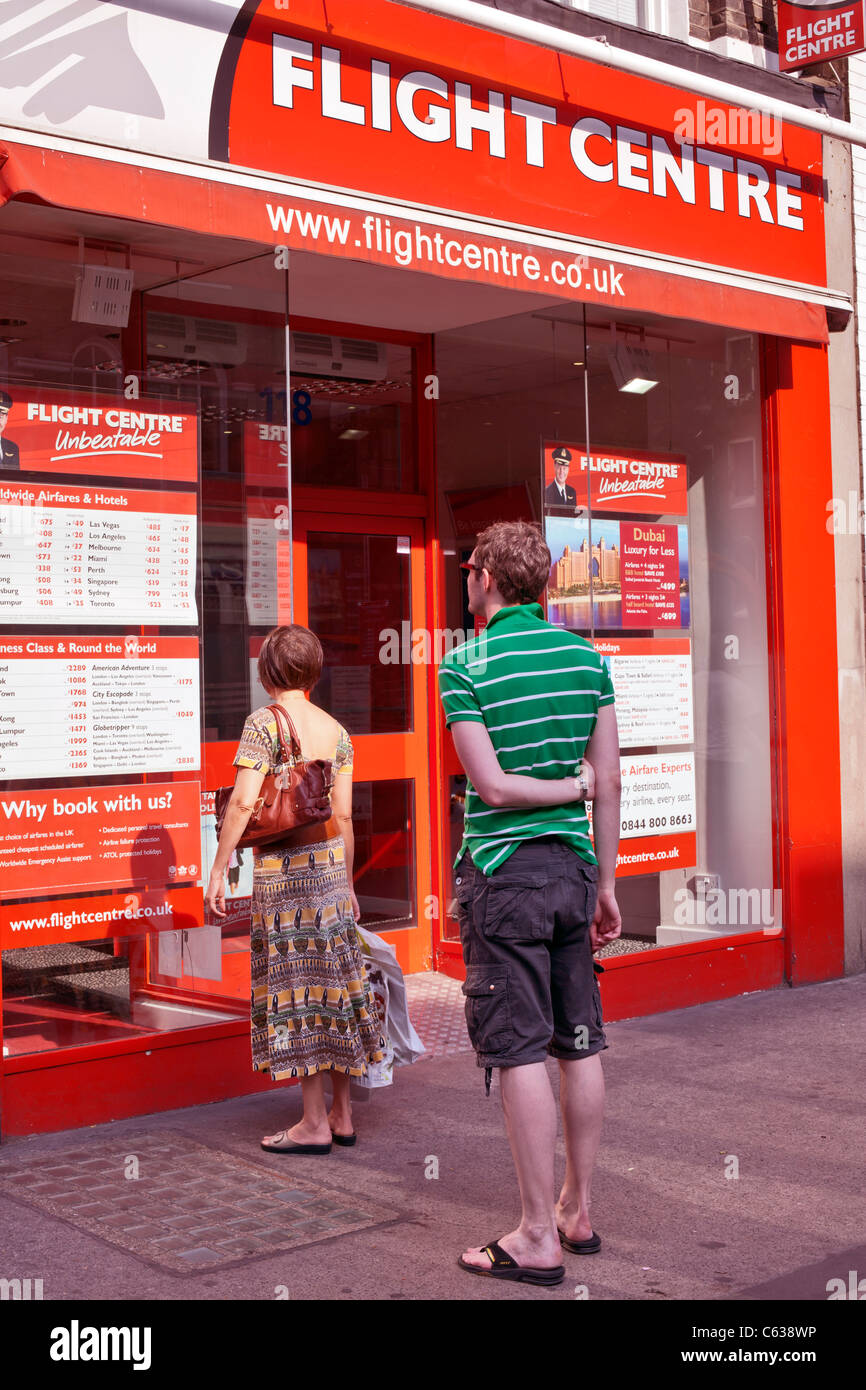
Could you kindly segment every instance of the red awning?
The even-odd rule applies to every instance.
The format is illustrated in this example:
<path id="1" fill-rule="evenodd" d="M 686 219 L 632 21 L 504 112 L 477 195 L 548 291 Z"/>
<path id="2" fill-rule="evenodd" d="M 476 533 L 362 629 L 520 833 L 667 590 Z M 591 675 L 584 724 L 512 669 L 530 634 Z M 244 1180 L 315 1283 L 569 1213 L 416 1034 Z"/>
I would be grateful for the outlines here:
<path id="1" fill-rule="evenodd" d="M 569 300 L 688 319 L 801 340 L 827 342 L 827 308 L 851 311 L 847 297 L 817 287 L 776 281 L 747 272 L 679 260 L 631 248 L 595 245 L 531 228 L 511 227 L 438 209 L 413 207 L 371 194 L 313 186 L 223 165 L 201 166 L 67 140 L 51 141 L 51 148 L 28 143 L 23 133 L 20 141 L 0 143 L 0 205 L 21 196 L 55 206 L 219 236 L 428 273 L 445 278 L 492 284 Z"/>

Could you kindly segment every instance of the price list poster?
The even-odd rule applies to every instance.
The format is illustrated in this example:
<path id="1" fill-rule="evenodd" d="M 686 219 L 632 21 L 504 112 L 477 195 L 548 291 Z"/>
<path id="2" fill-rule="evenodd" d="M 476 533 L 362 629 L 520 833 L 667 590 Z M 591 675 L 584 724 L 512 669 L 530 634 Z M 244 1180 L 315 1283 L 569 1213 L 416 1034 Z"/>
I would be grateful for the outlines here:
<path id="1" fill-rule="evenodd" d="M 8 436 L 15 432 L 20 468 L 0 479 L 0 782 L 0 899 L 48 898 L 69 889 L 77 894 L 60 913 L 47 913 L 40 940 L 65 940 L 80 892 L 133 889 L 138 901 L 168 892 L 164 907 L 133 917 L 141 924 L 160 926 L 175 919 L 172 896 L 182 893 L 185 922 L 202 868 L 198 779 L 201 751 L 198 608 L 196 596 L 198 533 L 198 415 L 172 401 L 120 402 L 116 399 L 50 389 L 27 393 L 12 386 Z M 91 904 L 94 921 L 99 920 L 99 896 Z M 105 778 L 136 778 L 106 786 Z"/>
<path id="2" fill-rule="evenodd" d="M 196 637 L 43 638 L 30 635 L 18 638 L 0 638 L 0 781 L 47 781 L 58 778 L 114 776 L 118 770 L 132 774 L 197 770 L 200 762 L 199 645 Z"/>
<path id="3" fill-rule="evenodd" d="M 693 690 L 690 625 L 687 465 L 683 456 L 600 449 L 588 457 L 581 445 L 545 442 L 542 448 L 546 535 L 553 559 L 547 597 L 548 620 L 569 630 L 594 631 L 593 643 L 608 665 L 614 688 L 621 750 L 643 750 L 621 754 L 621 842 L 616 873 L 623 876 L 694 866 L 696 856 L 696 817 Z"/>
<path id="4" fill-rule="evenodd" d="M 88 626 L 138 624 L 196 626 L 197 493 L 4 482 L 0 484 L 0 626 L 31 624 Z"/>
<path id="5" fill-rule="evenodd" d="M 291 598 L 289 552 L 291 543 L 278 499 L 265 497 L 249 497 L 247 501 L 246 607 L 250 626 L 270 628 L 280 623 L 288 622 Z"/>

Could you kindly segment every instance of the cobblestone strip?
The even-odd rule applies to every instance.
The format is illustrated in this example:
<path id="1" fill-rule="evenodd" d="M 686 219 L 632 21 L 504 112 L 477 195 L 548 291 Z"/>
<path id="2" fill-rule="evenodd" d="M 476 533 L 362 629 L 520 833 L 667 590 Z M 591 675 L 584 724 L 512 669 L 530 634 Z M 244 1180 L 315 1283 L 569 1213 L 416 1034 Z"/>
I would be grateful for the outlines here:
<path id="1" fill-rule="evenodd" d="M 280 1169 L 280 1157 L 254 1162 L 231 1153 L 215 1151 L 170 1130 L 156 1134 L 139 1131 L 83 1146 L 78 1139 L 74 1150 L 58 1151 L 52 1146 L 41 1153 L 30 1143 L 25 1153 L 0 1154 L 0 1190 L 131 1253 L 178 1273 L 226 1265 L 255 1256 L 266 1256 L 397 1219 L 401 1213 L 365 1199 L 348 1207 L 345 1192 L 340 1191 L 340 1157 L 293 1159 L 291 1173 Z M 325 1162 L 333 1187 L 324 1187 L 306 1175 Z"/>

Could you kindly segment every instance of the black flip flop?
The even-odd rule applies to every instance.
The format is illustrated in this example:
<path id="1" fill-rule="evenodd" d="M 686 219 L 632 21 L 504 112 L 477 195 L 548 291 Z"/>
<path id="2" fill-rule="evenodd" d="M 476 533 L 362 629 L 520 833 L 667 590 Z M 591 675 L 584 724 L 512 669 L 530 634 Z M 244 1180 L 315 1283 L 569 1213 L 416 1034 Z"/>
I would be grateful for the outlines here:
<path id="1" fill-rule="evenodd" d="M 550 1286 L 558 1284 L 563 1280 L 565 1273 L 564 1266 L 545 1268 L 521 1266 L 494 1240 L 483 1248 L 492 1261 L 490 1269 L 486 1269 L 466 1262 L 461 1255 L 458 1259 L 458 1265 L 469 1272 L 486 1277 L 515 1282 L 525 1282 L 537 1285 Z"/>
<path id="2" fill-rule="evenodd" d="M 599 1252 L 601 1245 L 601 1238 L 594 1230 L 589 1240 L 577 1241 L 567 1238 L 562 1231 L 558 1229 L 560 1243 L 565 1250 L 575 1254 L 586 1255 Z"/>
<path id="3" fill-rule="evenodd" d="M 333 1143 L 345 1147 L 350 1147 L 355 1145 L 357 1141 L 357 1136 L 354 1132 L 350 1135 L 338 1135 L 332 1132 Z"/>

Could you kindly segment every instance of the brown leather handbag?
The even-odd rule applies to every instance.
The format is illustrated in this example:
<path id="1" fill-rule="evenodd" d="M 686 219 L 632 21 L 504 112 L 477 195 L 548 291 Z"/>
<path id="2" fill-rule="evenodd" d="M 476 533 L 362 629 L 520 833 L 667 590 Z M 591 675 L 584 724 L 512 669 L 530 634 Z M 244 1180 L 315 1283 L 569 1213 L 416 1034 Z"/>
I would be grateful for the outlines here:
<path id="1" fill-rule="evenodd" d="M 238 842 L 237 848 L 266 846 L 288 839 L 294 829 L 329 819 L 331 814 L 330 793 L 333 777 L 331 759 L 304 760 L 301 755 L 301 747 L 292 721 L 282 706 L 274 704 L 268 707 L 275 715 L 281 760 L 273 772 L 265 777 L 260 794 L 252 809 L 246 828 Z M 219 837 L 234 787 L 222 787 L 215 792 L 215 810 L 216 832 Z M 282 723 L 283 718 L 289 726 L 290 744 L 286 745 Z"/>

